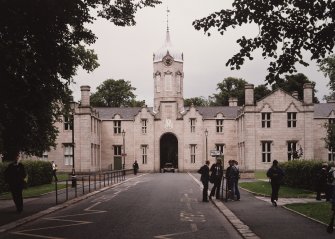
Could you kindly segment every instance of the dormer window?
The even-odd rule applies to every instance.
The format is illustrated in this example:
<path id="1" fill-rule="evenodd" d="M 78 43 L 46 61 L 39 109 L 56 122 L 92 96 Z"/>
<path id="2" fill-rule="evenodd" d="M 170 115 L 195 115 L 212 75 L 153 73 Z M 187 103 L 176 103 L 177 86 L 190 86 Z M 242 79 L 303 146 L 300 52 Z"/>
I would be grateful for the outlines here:
<path id="1" fill-rule="evenodd" d="M 271 124 L 271 113 L 261 113 L 262 121 L 262 128 L 270 128 Z"/>
<path id="2" fill-rule="evenodd" d="M 287 127 L 290 128 L 295 128 L 297 123 L 297 113 L 295 112 L 288 112 L 287 115 Z"/>
<path id="3" fill-rule="evenodd" d="M 219 133 L 223 133 L 223 124 L 224 120 L 222 119 L 217 119 L 216 122 L 216 132 Z"/>

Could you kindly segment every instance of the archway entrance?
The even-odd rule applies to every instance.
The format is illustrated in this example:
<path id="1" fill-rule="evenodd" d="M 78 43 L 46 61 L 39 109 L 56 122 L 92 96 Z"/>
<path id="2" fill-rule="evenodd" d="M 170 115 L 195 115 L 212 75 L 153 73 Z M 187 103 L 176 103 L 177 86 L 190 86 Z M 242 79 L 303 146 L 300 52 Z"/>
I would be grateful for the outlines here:
<path id="1" fill-rule="evenodd" d="M 163 135 L 160 140 L 160 168 L 164 167 L 165 163 L 172 163 L 175 168 L 178 168 L 178 141 L 175 135 L 171 133 L 167 133 Z"/>

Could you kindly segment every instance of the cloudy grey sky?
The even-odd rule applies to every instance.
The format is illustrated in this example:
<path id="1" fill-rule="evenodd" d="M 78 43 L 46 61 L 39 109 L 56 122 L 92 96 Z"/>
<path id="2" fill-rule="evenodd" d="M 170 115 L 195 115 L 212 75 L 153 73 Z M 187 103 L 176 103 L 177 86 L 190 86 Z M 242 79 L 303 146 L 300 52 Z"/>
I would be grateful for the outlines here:
<path id="1" fill-rule="evenodd" d="M 236 40 L 241 36 L 252 37 L 258 34 L 258 27 L 250 26 L 230 30 L 222 36 L 218 32 L 213 32 L 212 36 L 208 37 L 201 31 L 196 31 L 192 25 L 192 21 L 206 16 L 215 11 L 230 8 L 233 0 L 163 0 L 163 3 L 153 8 L 146 8 L 137 13 L 136 18 L 137 24 L 133 27 L 117 27 L 107 21 L 99 19 L 90 27 L 98 38 L 97 42 L 90 47 L 98 54 L 100 67 L 90 74 L 80 70 L 75 78 L 76 84 L 71 87 L 74 92 L 75 101 L 80 99 L 80 85 L 91 85 L 91 92 L 95 92 L 97 86 L 107 79 L 123 79 L 131 82 L 132 86 L 136 88 L 135 94 L 138 100 L 145 100 L 148 106 L 153 106 L 153 53 L 163 45 L 166 32 L 166 9 L 168 4 L 170 10 L 169 19 L 170 34 L 173 45 L 184 53 L 184 98 L 188 98 L 202 96 L 207 97 L 216 92 L 217 84 L 227 77 L 242 78 L 255 86 L 265 83 L 266 70 L 268 66 L 268 61 L 263 59 L 259 53 L 254 54 L 254 61 L 246 61 L 240 71 L 232 71 L 224 65 L 230 57 L 239 50 Z M 316 62 L 310 62 L 310 66 L 306 68 L 302 66 L 298 67 L 298 71 L 305 74 L 309 79 L 316 82 L 317 95 L 320 101 L 328 92 L 327 83 L 328 81 L 318 69 Z"/>

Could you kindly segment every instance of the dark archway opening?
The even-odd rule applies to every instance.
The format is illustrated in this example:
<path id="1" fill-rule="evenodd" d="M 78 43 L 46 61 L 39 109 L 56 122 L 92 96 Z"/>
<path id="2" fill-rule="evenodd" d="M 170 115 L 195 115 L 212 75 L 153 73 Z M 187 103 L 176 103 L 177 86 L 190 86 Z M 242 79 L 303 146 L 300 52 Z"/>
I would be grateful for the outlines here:
<path id="1" fill-rule="evenodd" d="M 166 162 L 167 163 L 172 163 L 174 167 L 174 168 L 178 168 L 178 141 L 175 135 L 170 133 L 167 133 L 163 135 L 160 140 L 160 168 L 163 168 Z"/>

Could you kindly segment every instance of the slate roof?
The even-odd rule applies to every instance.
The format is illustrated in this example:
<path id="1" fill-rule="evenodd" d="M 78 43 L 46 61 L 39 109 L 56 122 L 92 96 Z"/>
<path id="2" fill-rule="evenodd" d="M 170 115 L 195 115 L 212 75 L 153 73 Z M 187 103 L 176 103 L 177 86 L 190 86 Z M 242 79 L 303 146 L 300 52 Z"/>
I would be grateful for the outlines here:
<path id="1" fill-rule="evenodd" d="M 137 114 L 141 111 L 142 108 L 140 107 L 129 107 L 121 108 L 123 107 L 118 108 L 108 107 L 98 107 L 96 108 L 92 108 L 95 110 L 99 113 L 99 118 L 102 120 L 106 120 L 113 119 L 116 114 L 118 114 L 120 115 L 122 119 L 129 120 L 133 120 Z"/>
<path id="2" fill-rule="evenodd" d="M 215 118 L 218 113 L 222 113 L 226 119 L 235 119 L 238 115 L 238 113 L 241 108 L 240 106 L 216 106 L 212 107 L 196 107 L 196 108 L 201 115 L 202 115 L 204 119 L 211 119 Z"/>
<path id="3" fill-rule="evenodd" d="M 315 104 L 314 107 L 314 118 L 326 118 L 330 115 L 331 111 L 334 111 L 335 113 L 335 103 L 322 103 L 318 104 Z"/>
<path id="4" fill-rule="evenodd" d="M 135 116 L 143 109 L 140 107 L 128 107 L 124 108 L 120 107 L 121 108 L 105 107 L 94 107 L 93 109 L 99 114 L 99 118 L 102 120 L 108 120 L 113 119 L 116 114 L 119 114 L 123 120 L 134 120 Z M 236 118 L 241 107 L 237 106 L 231 106 L 233 107 L 225 106 L 217 106 L 213 107 L 196 107 L 196 108 L 201 115 L 202 115 L 204 119 L 211 119 L 215 118 L 218 113 L 222 113 L 226 119 L 234 119 Z M 153 112 L 153 108 L 151 107 L 146 108 L 151 112 Z M 189 111 L 189 108 L 184 109 Z"/>

